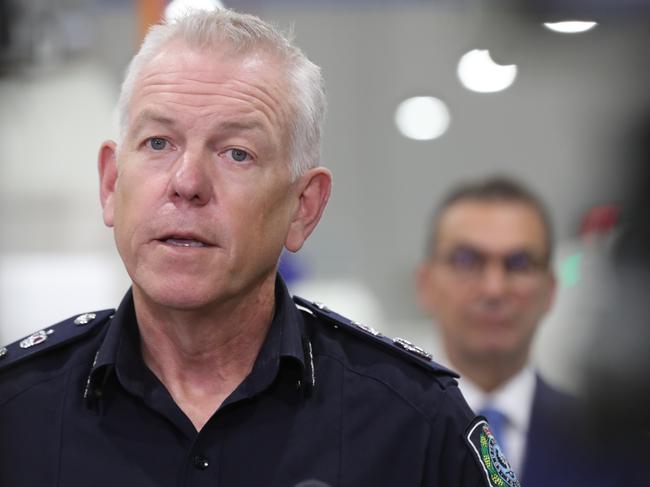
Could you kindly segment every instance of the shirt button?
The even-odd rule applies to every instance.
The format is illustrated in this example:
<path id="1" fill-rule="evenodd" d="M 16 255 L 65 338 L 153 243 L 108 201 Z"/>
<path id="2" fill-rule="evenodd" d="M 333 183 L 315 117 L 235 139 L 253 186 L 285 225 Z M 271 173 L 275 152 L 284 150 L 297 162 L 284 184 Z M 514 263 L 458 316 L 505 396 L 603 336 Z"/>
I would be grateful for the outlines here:
<path id="1" fill-rule="evenodd" d="M 207 469 L 209 467 L 209 463 L 207 458 L 201 455 L 196 455 L 193 459 L 193 464 L 196 469 L 203 470 Z"/>

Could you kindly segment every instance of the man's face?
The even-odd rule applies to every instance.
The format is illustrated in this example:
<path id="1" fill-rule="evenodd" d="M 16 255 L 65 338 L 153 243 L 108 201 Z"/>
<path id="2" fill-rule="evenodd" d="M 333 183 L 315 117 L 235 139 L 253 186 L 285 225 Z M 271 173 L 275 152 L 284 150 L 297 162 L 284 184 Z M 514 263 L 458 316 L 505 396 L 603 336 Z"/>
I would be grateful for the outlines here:
<path id="1" fill-rule="evenodd" d="M 531 205 L 518 202 L 484 202 L 477 200 L 461 200 L 444 211 L 439 223 L 434 254 L 421 268 L 418 283 L 420 299 L 437 320 L 446 350 L 452 361 L 469 361 L 476 363 L 504 359 L 521 359 L 527 356 L 534 333 L 541 319 L 551 305 L 555 285 L 553 276 L 547 265 L 546 235 L 541 217 Z"/>
<path id="2" fill-rule="evenodd" d="M 120 147 L 105 143 L 99 156 L 105 223 L 113 227 L 117 247 L 137 291 L 156 303 L 178 309 L 194 309 L 255 292 L 261 284 L 273 278 L 278 257 L 291 232 L 291 225 L 299 205 L 300 181 L 293 183 L 288 166 L 289 146 L 286 88 L 272 59 L 262 53 L 237 57 L 193 51 L 171 43 L 146 65 L 138 76 L 128 110 L 128 130 Z"/>

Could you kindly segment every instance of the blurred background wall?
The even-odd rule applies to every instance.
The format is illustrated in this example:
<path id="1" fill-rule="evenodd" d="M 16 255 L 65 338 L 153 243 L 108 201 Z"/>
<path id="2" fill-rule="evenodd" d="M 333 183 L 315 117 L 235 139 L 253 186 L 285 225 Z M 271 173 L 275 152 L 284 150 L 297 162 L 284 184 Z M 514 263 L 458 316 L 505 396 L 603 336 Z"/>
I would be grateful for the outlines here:
<path id="1" fill-rule="evenodd" d="M 536 361 L 553 382 L 572 388 L 577 371 L 576 359 L 599 306 L 596 291 L 603 278 L 599 270 L 601 244 L 581 233 L 584 216 L 597 204 L 616 204 L 626 192 L 626 163 L 620 143 L 623 134 L 650 106 L 650 4 L 647 0 L 500 1 L 496 0 L 230 0 L 225 6 L 259 15 L 295 32 L 298 45 L 324 70 L 329 100 L 322 161 L 334 172 L 334 191 L 323 221 L 299 255 L 286 257 L 285 265 L 295 277 L 291 288 L 390 334 L 409 338 L 426 348 L 437 350 L 436 332 L 416 306 L 411 275 L 421 255 L 431 208 L 453 183 L 499 172 L 524 180 L 546 200 L 554 218 L 558 247 L 555 263 L 561 282 L 557 305 L 545 323 L 535 349 Z M 111 232 L 102 226 L 95 159 L 101 141 L 114 136 L 113 107 L 126 64 L 137 48 L 144 27 L 168 3 L 163 0 L 0 0 L 0 342 L 10 341 L 79 312 L 116 306 L 129 283 L 114 247 Z M 416 140 L 402 135 L 394 118 L 401 102 L 415 96 L 435 97 L 445 105 L 450 121 L 444 133 L 434 139 Z M 492 63 L 483 56 L 476 66 L 499 78 L 517 74 L 509 87 L 490 93 L 472 91 L 463 85 L 457 73 L 460 58 L 473 49 L 488 50 Z M 557 33 L 542 24 L 563 20 L 597 21 L 594 28 L 579 34 Z"/>

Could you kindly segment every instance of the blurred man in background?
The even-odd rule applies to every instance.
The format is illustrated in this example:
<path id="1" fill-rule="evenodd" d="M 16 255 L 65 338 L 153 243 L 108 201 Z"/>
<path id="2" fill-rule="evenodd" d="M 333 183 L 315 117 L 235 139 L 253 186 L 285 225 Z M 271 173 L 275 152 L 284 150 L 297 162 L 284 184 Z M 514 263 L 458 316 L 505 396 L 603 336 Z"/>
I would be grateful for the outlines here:
<path id="1" fill-rule="evenodd" d="M 437 210 L 433 218 L 427 250 L 427 259 L 420 266 L 417 275 L 418 300 L 434 318 L 439 327 L 443 348 L 450 366 L 461 374 L 460 386 L 470 406 L 488 419 L 500 444 L 524 486 L 549 485 L 581 485 L 585 478 L 579 467 L 584 461 L 571 456 L 565 439 L 559 432 L 564 425 L 564 419 L 575 407 L 575 400 L 545 382 L 529 363 L 531 348 L 535 334 L 544 316 L 552 305 L 556 288 L 556 281 L 550 264 L 553 251 L 553 241 L 550 221 L 544 206 L 538 198 L 522 184 L 506 178 L 493 178 L 469 183 L 452 190 Z"/>

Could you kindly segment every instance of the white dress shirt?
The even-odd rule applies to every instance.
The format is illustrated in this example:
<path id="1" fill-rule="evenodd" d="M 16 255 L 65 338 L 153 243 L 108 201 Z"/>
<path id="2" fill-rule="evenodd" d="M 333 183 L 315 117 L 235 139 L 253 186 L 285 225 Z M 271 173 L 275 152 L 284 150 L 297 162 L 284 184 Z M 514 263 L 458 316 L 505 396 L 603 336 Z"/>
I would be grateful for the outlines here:
<path id="1" fill-rule="evenodd" d="M 514 376 L 507 382 L 488 395 L 468 379 L 464 377 L 459 380 L 459 387 L 471 409 L 476 412 L 488 407 L 499 410 L 506 418 L 503 434 L 505 446 L 506 455 L 514 472 L 521 478 L 525 450 L 535 386 L 535 375 L 531 367 L 526 367 Z"/>

